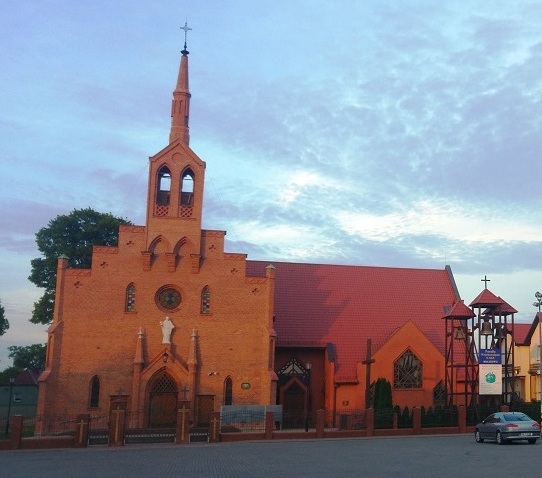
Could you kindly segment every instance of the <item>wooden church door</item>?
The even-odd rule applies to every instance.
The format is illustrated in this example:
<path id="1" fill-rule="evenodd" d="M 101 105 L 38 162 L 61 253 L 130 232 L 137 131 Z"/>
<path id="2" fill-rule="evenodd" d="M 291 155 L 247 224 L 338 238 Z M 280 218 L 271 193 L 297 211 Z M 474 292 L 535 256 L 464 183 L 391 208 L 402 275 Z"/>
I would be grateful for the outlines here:
<path id="1" fill-rule="evenodd" d="M 175 427 L 176 422 L 177 400 L 177 387 L 173 379 L 165 373 L 156 378 L 152 386 L 149 398 L 149 428 L 158 428 Z"/>
<path id="2" fill-rule="evenodd" d="M 210 413 L 214 411 L 214 395 L 201 395 L 197 397 L 197 426 L 204 427 L 209 426 L 210 422 Z"/>
<path id="3" fill-rule="evenodd" d="M 283 406 L 283 428 L 300 428 L 306 425 L 306 420 L 308 419 L 310 398 L 309 399 L 310 387 L 310 363 L 304 364 L 296 358 L 292 358 L 278 371 L 278 398 L 277 402 Z"/>
<path id="4" fill-rule="evenodd" d="M 307 391 L 296 381 L 292 381 L 287 387 L 283 394 L 283 428 L 302 428 L 304 425 L 307 412 Z"/>

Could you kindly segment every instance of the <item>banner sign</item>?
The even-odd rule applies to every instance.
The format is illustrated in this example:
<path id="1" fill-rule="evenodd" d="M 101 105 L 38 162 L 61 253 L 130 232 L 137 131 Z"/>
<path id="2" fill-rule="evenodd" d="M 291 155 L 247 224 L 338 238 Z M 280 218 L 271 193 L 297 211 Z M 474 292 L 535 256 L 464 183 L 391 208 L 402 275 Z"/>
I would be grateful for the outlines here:
<path id="1" fill-rule="evenodd" d="M 481 349 L 479 353 L 479 364 L 502 364 L 502 354 L 500 349 Z"/>
<path id="2" fill-rule="evenodd" d="M 479 395 L 498 395 L 502 394 L 502 365 L 498 364 L 479 364 Z"/>
<path id="3" fill-rule="evenodd" d="M 479 353 L 479 395 L 500 395 L 502 392 L 502 354 L 500 349 L 482 349 Z"/>

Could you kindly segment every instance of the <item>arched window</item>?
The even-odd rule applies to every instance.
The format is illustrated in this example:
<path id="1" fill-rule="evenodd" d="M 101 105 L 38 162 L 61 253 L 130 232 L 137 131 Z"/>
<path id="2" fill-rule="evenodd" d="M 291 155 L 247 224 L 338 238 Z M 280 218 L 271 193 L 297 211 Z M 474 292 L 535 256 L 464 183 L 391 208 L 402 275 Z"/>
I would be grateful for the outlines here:
<path id="1" fill-rule="evenodd" d="M 135 311 L 135 293 L 136 291 L 135 286 L 132 282 L 127 286 L 126 290 L 125 303 L 125 311 L 127 312 L 131 312 Z"/>
<path id="2" fill-rule="evenodd" d="M 205 314 L 210 313 L 210 290 L 208 286 L 205 286 L 202 291 L 201 296 L 201 313 Z"/>
<path id="3" fill-rule="evenodd" d="M 310 361 L 305 364 L 295 358 L 293 358 L 281 368 L 277 374 L 279 378 L 279 386 L 281 386 L 288 382 L 291 378 L 295 376 L 302 382 L 307 386 L 310 382 Z"/>
<path id="4" fill-rule="evenodd" d="M 445 386 L 442 380 L 435 387 L 433 391 L 433 405 L 436 406 L 445 406 L 446 404 L 446 399 L 447 395 Z"/>
<path id="5" fill-rule="evenodd" d="M 165 373 L 164 373 L 156 379 L 153 386 L 151 393 L 154 394 L 165 394 L 163 393 L 172 394 L 177 394 L 177 386 L 175 382 L 172 377 Z"/>
<path id="6" fill-rule="evenodd" d="M 100 385 L 100 381 L 97 375 L 96 375 L 92 377 L 90 385 L 90 394 L 89 407 L 92 408 L 97 408 L 99 405 Z"/>
<path id="7" fill-rule="evenodd" d="M 194 174 L 191 169 L 186 169 L 183 173 L 181 179 L 181 185 L 180 204 L 183 206 L 193 206 L 194 182 Z"/>
<path id="8" fill-rule="evenodd" d="M 157 190 L 156 203 L 158 205 L 169 205 L 170 201 L 171 183 L 171 174 L 169 168 L 166 166 L 162 166 L 158 172 Z"/>
<path id="9" fill-rule="evenodd" d="M 227 377 L 225 380 L 224 385 L 224 405 L 232 405 L 233 403 L 233 388 L 232 381 L 231 377 Z"/>
<path id="10" fill-rule="evenodd" d="M 394 388 L 422 388 L 422 374 L 423 370 L 421 361 L 408 349 L 404 354 L 395 361 L 394 366 Z"/>

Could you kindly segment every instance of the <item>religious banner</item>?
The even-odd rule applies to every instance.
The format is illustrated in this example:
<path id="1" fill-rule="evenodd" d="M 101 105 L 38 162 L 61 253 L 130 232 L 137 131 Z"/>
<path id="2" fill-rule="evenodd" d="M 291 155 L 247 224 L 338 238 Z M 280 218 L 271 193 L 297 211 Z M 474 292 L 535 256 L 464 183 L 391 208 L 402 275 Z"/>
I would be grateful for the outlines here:
<path id="1" fill-rule="evenodd" d="M 495 349 L 485 349 L 480 350 L 479 359 L 479 395 L 500 395 L 502 392 L 502 357 L 501 350 Z"/>

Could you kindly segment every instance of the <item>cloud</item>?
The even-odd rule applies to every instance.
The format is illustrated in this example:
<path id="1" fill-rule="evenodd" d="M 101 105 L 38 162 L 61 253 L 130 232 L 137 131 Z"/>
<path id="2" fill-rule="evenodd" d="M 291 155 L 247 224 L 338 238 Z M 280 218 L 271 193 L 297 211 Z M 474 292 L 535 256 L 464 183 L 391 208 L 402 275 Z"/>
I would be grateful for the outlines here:
<path id="1" fill-rule="evenodd" d="M 257 259 L 411 267 L 438 267 L 451 263 L 462 295 L 472 299 L 481 288 L 480 277 L 490 273 L 497 292 L 517 308 L 530 310 L 531 297 L 521 298 L 540 281 L 542 224 L 537 220 L 542 207 L 540 154 L 542 150 L 541 3 L 524 0 L 471 0 L 435 3 L 427 0 L 387 3 L 375 0 L 291 2 L 279 9 L 263 2 L 222 5 L 211 11 L 205 2 L 190 5 L 190 23 L 191 147 L 207 163 L 203 227 L 227 230 L 226 249 Z M 0 49 L 6 68 L 0 86 L 6 93 L 0 113 L 0 141 L 3 145 L 0 205 L 0 247 L 6 270 L 26 284 L 30 257 L 37 257 L 33 235 L 52 218 L 88 206 L 144 224 L 147 189 L 147 158 L 167 145 L 169 110 L 183 38 L 178 19 L 186 16 L 178 2 L 133 2 L 129 12 L 115 3 L 98 1 L 82 5 L 22 3 L 6 12 L 10 19 Z M 12 299 L 28 306 L 17 314 L 26 320 L 33 301 L 19 291 Z"/>

